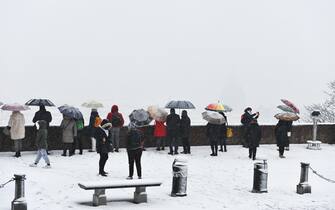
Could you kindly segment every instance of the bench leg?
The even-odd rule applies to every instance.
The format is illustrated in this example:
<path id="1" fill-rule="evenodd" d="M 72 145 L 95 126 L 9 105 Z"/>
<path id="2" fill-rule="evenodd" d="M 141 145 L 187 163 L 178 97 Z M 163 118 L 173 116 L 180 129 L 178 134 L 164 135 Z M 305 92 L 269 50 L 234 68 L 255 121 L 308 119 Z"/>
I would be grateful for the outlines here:
<path id="1" fill-rule="evenodd" d="M 105 189 L 95 189 L 95 191 L 93 195 L 93 206 L 106 205 L 107 205 L 107 201 L 105 193 Z"/>
<path id="2" fill-rule="evenodd" d="M 146 187 L 136 187 L 136 189 L 134 193 L 134 203 L 142 203 L 147 202 L 147 198 Z"/>

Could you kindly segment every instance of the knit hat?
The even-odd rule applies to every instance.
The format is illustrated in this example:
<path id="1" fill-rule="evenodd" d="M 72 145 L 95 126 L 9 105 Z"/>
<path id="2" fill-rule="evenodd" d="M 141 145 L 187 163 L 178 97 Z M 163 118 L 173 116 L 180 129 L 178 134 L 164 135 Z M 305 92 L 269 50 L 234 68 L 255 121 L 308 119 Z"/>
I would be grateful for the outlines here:
<path id="1" fill-rule="evenodd" d="M 103 119 L 100 125 L 101 125 L 102 128 L 107 129 L 113 126 L 112 125 L 109 121 L 110 120 L 104 119 Z"/>

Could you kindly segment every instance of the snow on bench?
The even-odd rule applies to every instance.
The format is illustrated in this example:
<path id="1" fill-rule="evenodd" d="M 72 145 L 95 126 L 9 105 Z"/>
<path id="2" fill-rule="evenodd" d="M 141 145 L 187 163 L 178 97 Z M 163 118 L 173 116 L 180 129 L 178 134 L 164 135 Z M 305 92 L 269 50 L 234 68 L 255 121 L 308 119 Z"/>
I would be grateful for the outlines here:
<path id="1" fill-rule="evenodd" d="M 110 181 L 104 181 L 84 182 L 78 183 L 79 187 L 86 190 L 95 190 L 94 194 L 93 195 L 93 206 L 106 205 L 107 201 L 105 193 L 105 189 L 127 188 L 131 188 L 135 187 L 134 198 L 134 203 L 140 203 L 147 202 L 147 198 L 146 187 L 150 187 L 159 186 L 163 183 L 161 182 L 156 180 L 148 179 L 139 179 L 137 180 L 132 180 Z"/>

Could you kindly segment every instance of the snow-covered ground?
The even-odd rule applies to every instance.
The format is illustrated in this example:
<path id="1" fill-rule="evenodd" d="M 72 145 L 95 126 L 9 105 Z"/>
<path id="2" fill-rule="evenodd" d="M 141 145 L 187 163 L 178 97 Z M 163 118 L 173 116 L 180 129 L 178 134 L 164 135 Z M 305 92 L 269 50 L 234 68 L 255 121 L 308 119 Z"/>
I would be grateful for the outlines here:
<path id="1" fill-rule="evenodd" d="M 268 193 L 262 194 L 251 193 L 253 178 L 253 167 L 254 161 L 249 160 L 247 156 L 247 150 L 239 146 L 228 146 L 228 153 L 220 153 L 218 157 L 209 157 L 209 147 L 193 147 L 191 156 L 178 155 L 189 160 L 188 167 L 189 171 L 188 180 L 188 196 L 179 198 L 170 197 L 172 178 L 171 166 L 175 156 L 167 156 L 166 151 L 157 152 L 151 147 L 144 153 L 142 159 L 143 177 L 159 179 L 163 182 L 163 186 L 147 188 L 148 198 L 148 203 L 142 204 L 134 204 L 129 202 L 133 195 L 134 189 L 115 189 L 106 191 L 109 202 L 107 206 L 93 207 L 91 205 L 93 191 L 86 191 L 78 187 L 77 183 L 82 181 L 115 180 L 123 180 L 128 176 L 127 156 L 124 149 L 119 153 L 110 154 L 110 158 L 107 163 L 106 168 L 110 174 L 108 178 L 97 176 L 98 154 L 85 152 L 83 156 L 64 157 L 60 156 L 60 151 L 55 151 L 51 157 L 52 169 L 42 169 L 44 163 L 42 159 L 38 168 L 31 168 L 27 165 L 33 162 L 36 155 L 32 152 L 24 152 L 22 158 L 17 159 L 12 157 L 12 153 L 0 153 L 0 183 L 4 183 L 16 173 L 23 173 L 27 175 L 26 186 L 26 199 L 30 210 L 46 209 L 51 210 L 78 209 L 82 210 L 95 209 L 170 209 L 193 209 L 243 209 L 335 209 L 335 184 L 329 183 L 310 173 L 309 182 L 312 187 L 312 194 L 299 195 L 295 192 L 300 176 L 300 162 L 310 162 L 311 166 L 325 176 L 335 179 L 335 168 L 333 164 L 335 157 L 335 145 L 322 145 L 322 151 L 313 151 L 305 149 L 306 145 L 291 145 L 291 150 L 285 154 L 287 159 L 279 159 L 275 145 L 261 145 L 258 152 L 258 160 L 267 159 L 269 168 Z M 9 210 L 14 194 L 14 184 L 10 183 L 4 188 L 0 189 L 0 210 Z"/>

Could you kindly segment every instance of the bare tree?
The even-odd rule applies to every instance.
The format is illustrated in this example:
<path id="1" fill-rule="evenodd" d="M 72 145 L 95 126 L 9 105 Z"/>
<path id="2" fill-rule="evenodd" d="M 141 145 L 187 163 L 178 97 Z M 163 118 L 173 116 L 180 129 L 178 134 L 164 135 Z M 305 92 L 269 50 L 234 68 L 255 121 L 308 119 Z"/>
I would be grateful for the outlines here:
<path id="1" fill-rule="evenodd" d="M 325 91 L 325 93 L 328 97 L 325 102 L 317 104 L 313 104 L 305 107 L 308 112 L 310 113 L 315 110 L 317 110 L 321 112 L 320 121 L 321 122 L 335 123 L 335 81 L 333 81 L 328 84 L 329 91 Z M 306 121 L 310 121 L 309 118 L 306 117 Z"/>

